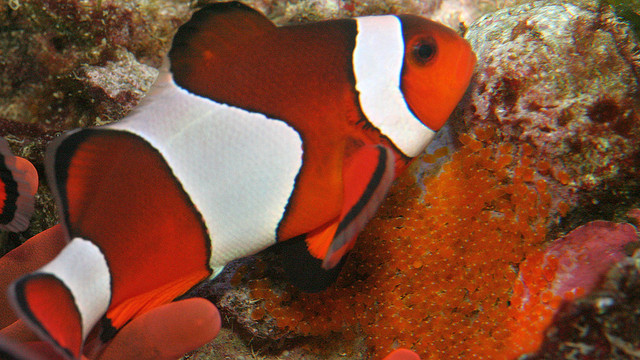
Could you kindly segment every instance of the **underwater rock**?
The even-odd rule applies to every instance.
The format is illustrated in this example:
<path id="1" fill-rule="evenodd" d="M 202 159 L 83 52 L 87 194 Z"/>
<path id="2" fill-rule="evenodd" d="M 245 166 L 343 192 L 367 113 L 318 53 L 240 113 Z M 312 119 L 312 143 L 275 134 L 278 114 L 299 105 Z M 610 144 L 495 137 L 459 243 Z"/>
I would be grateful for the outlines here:
<path id="1" fill-rule="evenodd" d="M 636 35 L 636 36 L 640 41 L 640 1 L 636 0 L 603 0 L 607 3 L 613 7 L 616 14 L 622 19 L 628 23 Z"/>
<path id="2" fill-rule="evenodd" d="M 264 311 L 264 305 L 261 300 L 264 296 L 263 291 L 281 292 L 281 289 L 256 290 L 255 282 L 266 281 L 262 277 L 267 276 L 271 279 L 280 279 L 275 282 L 284 286 L 286 281 L 282 272 L 267 268 L 267 263 L 262 258 L 272 263 L 277 260 L 266 251 L 258 255 L 234 261 L 227 265 L 222 273 L 212 281 L 192 290 L 188 296 L 195 296 L 204 297 L 212 300 L 223 314 L 237 325 L 241 331 L 256 339 L 256 342 L 274 341 L 296 337 L 292 332 L 277 326 L 275 319 Z"/>
<path id="3" fill-rule="evenodd" d="M 625 223 L 619 224 L 606 221 L 594 221 L 577 228 L 565 236 L 556 240 L 542 253 L 534 254 L 519 265 L 519 273 L 514 288 L 509 311 L 512 320 L 508 325 L 511 341 L 514 345 L 511 349 L 513 354 L 534 352 L 540 348 L 546 330 L 552 323 L 561 306 L 592 292 L 601 282 L 607 272 L 617 263 L 627 259 L 627 248 L 637 248 L 639 244 L 635 226 Z"/>
<path id="4" fill-rule="evenodd" d="M 15 154 L 26 158 L 32 162 L 43 178 L 44 174 L 43 158 L 46 146 L 57 133 L 77 127 L 97 125 L 118 119 L 135 106 L 149 86 L 153 76 L 151 66 L 159 66 L 175 29 L 191 15 L 190 1 L 100 1 L 14 0 L 0 4 L 0 55 L 0 135 L 8 139 Z M 51 226 L 57 221 L 51 194 L 44 183 L 36 197 L 36 209 L 31 227 L 25 235 L 1 235 L 17 238 L 9 241 L 15 245 L 38 232 Z"/>
<path id="5" fill-rule="evenodd" d="M 557 268 L 553 286 L 549 289 L 555 294 L 564 294 L 568 292 L 574 292 L 581 288 L 586 293 L 591 292 L 611 266 L 627 257 L 626 250 L 628 246 L 638 245 L 638 237 L 635 226 L 625 223 L 614 223 L 606 221 L 594 221 L 577 228 L 565 236 L 552 242 L 550 246 L 546 251 L 546 256 L 557 258 Z"/>
<path id="6" fill-rule="evenodd" d="M 103 66 L 82 65 L 76 71 L 76 78 L 79 96 L 83 96 L 85 101 L 90 104 L 97 116 L 94 120 L 98 126 L 102 121 L 99 119 L 118 119 L 124 117 L 140 100 L 153 83 L 158 73 L 155 68 L 138 62 L 130 52 L 118 51 L 115 54 L 116 61 L 109 61 Z"/>
<path id="7" fill-rule="evenodd" d="M 640 209 L 636 208 L 629 210 L 626 215 L 636 226 L 640 225 Z"/>
<path id="8" fill-rule="evenodd" d="M 587 296 L 579 299 L 574 302 L 564 304 L 554 320 L 553 324 L 546 333 L 544 342 L 539 352 L 525 358 L 530 360 L 557 359 L 594 360 L 617 359 L 638 359 L 640 355 L 640 334 L 637 330 L 640 319 L 640 252 L 636 252 L 633 257 L 627 258 L 614 266 L 608 273 L 602 286 Z"/>
<path id="9" fill-rule="evenodd" d="M 396 13 L 408 13 L 420 15 L 430 15 L 441 6 L 444 0 L 378 0 L 372 1 L 350 0 L 306 0 L 292 1 L 258 0 L 256 1 L 243 1 L 262 12 L 278 25 L 298 23 L 348 17 L 370 15 Z M 475 8 L 475 4 L 467 3 L 466 6 Z"/>
<path id="10" fill-rule="evenodd" d="M 296 322 L 300 321 L 302 312 L 290 313 L 284 304 L 291 302 L 291 292 L 296 290 L 288 283 L 285 272 L 278 265 L 279 258 L 269 249 L 250 257 L 241 259 L 228 264 L 218 277 L 195 288 L 187 295 L 207 298 L 216 304 L 222 316 L 224 326 L 220 336 L 212 342 L 189 355 L 188 359 L 254 359 L 258 353 L 263 359 L 275 359 L 284 358 L 318 360 L 347 358 L 357 360 L 370 358 L 370 354 L 364 339 L 337 333 L 331 335 L 315 336 L 301 335 L 296 329 Z"/>
<path id="11" fill-rule="evenodd" d="M 504 141 L 530 144 L 538 174 L 548 180 L 556 211 L 561 200 L 571 205 L 607 202 L 604 197 L 611 193 L 603 190 L 635 184 L 640 166 L 640 59 L 637 55 L 640 49 L 626 23 L 621 21 L 606 7 L 580 7 L 566 3 L 536 2 L 498 11 L 478 19 L 468 30 L 467 37 L 478 57 L 476 82 L 470 92 L 470 99 L 462 117 L 465 127 L 472 129 L 489 125 L 495 127 Z"/>
<path id="12" fill-rule="evenodd" d="M 122 64 L 121 73 L 129 72 L 129 77 L 123 77 L 118 85 L 124 91 L 144 91 L 140 84 L 127 80 L 134 77 L 148 78 L 146 68 L 132 67 L 122 62 L 127 52 L 140 63 L 152 66 L 159 66 L 173 34 L 178 25 L 186 20 L 190 14 L 189 1 L 140 2 L 92 1 L 12 1 L 13 6 L 0 5 L 0 16 L 3 26 L 0 36 L 0 48 L 3 54 L 3 65 L 0 69 L 0 117 L 13 122 L 38 124 L 49 130 L 60 131 L 76 127 L 96 124 L 95 117 L 103 108 L 86 101 L 87 95 L 81 92 L 86 88 L 77 83 L 85 79 L 86 74 L 81 71 L 82 67 L 104 67 L 105 71 L 115 70 L 114 64 Z M 132 97 L 129 101 L 134 106 L 138 99 Z"/>

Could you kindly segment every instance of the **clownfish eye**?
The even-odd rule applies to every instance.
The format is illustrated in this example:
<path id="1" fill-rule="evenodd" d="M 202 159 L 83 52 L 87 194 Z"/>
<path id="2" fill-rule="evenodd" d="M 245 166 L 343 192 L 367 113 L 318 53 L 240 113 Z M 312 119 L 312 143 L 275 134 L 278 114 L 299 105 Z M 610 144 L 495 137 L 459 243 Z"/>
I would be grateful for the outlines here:
<path id="1" fill-rule="evenodd" d="M 416 41 L 415 42 L 412 48 L 412 52 L 413 58 L 418 65 L 424 65 L 428 62 L 434 58 L 437 52 L 437 46 L 435 40 L 430 37 L 425 38 L 421 38 Z"/>

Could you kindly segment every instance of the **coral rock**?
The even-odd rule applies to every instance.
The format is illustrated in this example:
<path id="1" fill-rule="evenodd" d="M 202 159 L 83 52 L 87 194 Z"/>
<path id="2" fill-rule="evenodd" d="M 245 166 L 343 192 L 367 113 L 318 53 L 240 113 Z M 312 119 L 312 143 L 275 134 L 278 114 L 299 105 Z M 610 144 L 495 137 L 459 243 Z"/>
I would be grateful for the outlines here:
<path id="1" fill-rule="evenodd" d="M 537 354 L 527 357 L 531 360 L 573 359 L 578 360 L 637 359 L 640 355 L 640 337 L 637 329 L 640 322 L 640 272 L 640 259 L 637 254 L 633 257 L 627 258 L 614 266 L 608 273 L 602 286 L 587 296 L 574 302 L 565 304 L 555 318 L 553 324 L 546 333 L 544 342 Z"/>
<path id="2" fill-rule="evenodd" d="M 627 257 L 625 250 L 630 245 L 638 245 L 638 238 L 635 227 L 629 224 L 620 224 L 604 221 L 595 221 L 579 227 L 564 237 L 553 241 L 544 253 L 535 254 L 520 264 L 520 270 L 511 301 L 510 315 L 513 321 L 508 326 L 513 345 L 511 357 L 524 353 L 536 351 L 541 345 L 545 331 L 562 305 L 591 292 L 601 281 L 610 268 Z"/>
<path id="3" fill-rule="evenodd" d="M 468 127 L 475 128 L 492 124 L 505 141 L 530 144 L 535 163 L 547 170 L 543 175 L 549 183 L 549 189 L 554 199 L 553 210 L 560 211 L 560 199 L 572 206 L 601 200 L 593 191 L 597 188 L 622 186 L 630 178 L 637 178 L 639 168 L 638 153 L 640 142 L 640 58 L 636 55 L 640 49 L 627 25 L 619 20 L 605 7 L 596 8 L 580 7 L 566 3 L 534 2 L 484 16 L 471 25 L 466 36 L 478 56 L 477 77 L 464 118 Z"/>

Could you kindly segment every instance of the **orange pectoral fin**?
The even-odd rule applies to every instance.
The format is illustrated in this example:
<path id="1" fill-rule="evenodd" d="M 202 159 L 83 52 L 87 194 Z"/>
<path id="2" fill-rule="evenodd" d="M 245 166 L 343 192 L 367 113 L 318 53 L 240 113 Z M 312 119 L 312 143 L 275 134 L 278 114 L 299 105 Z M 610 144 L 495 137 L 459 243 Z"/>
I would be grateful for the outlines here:
<path id="1" fill-rule="evenodd" d="M 375 213 L 389 189 L 394 178 L 394 169 L 395 157 L 390 149 L 383 146 L 366 146 L 357 151 L 348 162 L 343 173 L 344 193 L 343 207 L 339 218 L 312 232 L 308 233 L 305 240 L 310 254 L 314 257 L 323 260 L 323 268 L 328 269 L 333 268 L 353 245 L 358 234 Z"/>
<path id="2" fill-rule="evenodd" d="M 339 223 L 336 227 L 335 234 L 323 257 L 322 268 L 329 269 L 335 267 L 346 253 L 353 247 L 358 234 L 373 216 L 384 199 L 394 179 L 395 157 L 392 150 L 380 145 L 375 146 L 366 146 L 362 148 L 351 157 L 346 165 L 343 175 L 344 187 L 344 201 Z"/>
<path id="3" fill-rule="evenodd" d="M 304 235 L 278 243 L 277 248 L 281 255 L 282 264 L 289 276 L 289 280 L 296 286 L 305 291 L 312 292 L 321 291 L 334 282 L 338 275 L 346 253 L 353 247 L 358 234 L 373 216 L 383 200 L 393 181 L 394 175 L 395 157 L 391 149 L 383 146 L 365 146 L 356 152 L 349 160 L 343 173 L 344 191 L 344 201 L 340 216 L 314 231 Z"/>
<path id="4" fill-rule="evenodd" d="M 305 240 L 307 245 L 307 249 L 310 255 L 318 259 L 324 259 L 334 239 L 339 223 L 339 218 L 336 219 L 317 229 L 307 234 Z"/>
<path id="5" fill-rule="evenodd" d="M 34 273 L 19 279 L 13 286 L 12 290 L 15 294 L 16 308 L 22 312 L 23 318 L 31 324 L 31 328 L 37 331 L 42 338 L 49 339 L 58 351 L 66 357 L 76 359 L 80 358 L 83 340 L 81 316 L 71 293 L 64 283 L 52 275 L 43 273 Z"/>

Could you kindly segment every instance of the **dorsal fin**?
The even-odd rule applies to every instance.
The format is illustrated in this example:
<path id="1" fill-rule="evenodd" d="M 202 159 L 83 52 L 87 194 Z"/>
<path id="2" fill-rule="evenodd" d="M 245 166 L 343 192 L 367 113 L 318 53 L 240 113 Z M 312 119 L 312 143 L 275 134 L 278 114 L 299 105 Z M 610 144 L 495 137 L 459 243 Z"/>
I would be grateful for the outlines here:
<path id="1" fill-rule="evenodd" d="M 169 57 L 171 64 L 171 71 L 177 84 L 188 89 L 187 78 L 195 73 L 192 68 L 205 66 L 216 57 L 224 57 L 239 42 L 248 41 L 269 31 L 276 29 L 275 25 L 261 13 L 239 2 L 227 2 L 208 5 L 195 13 L 190 21 L 181 27 L 175 35 Z"/>
<path id="2" fill-rule="evenodd" d="M 300 132 L 313 132 L 328 142 L 327 146 L 333 148 L 336 140 L 335 134 L 361 119 L 354 89 L 351 56 L 354 46 L 356 27 L 355 21 L 349 19 L 292 26 L 277 27 L 258 12 L 238 3 L 212 4 L 195 13 L 190 21 L 181 27 L 176 34 L 173 46 L 169 54 L 170 72 L 176 85 L 190 93 L 223 104 L 262 114 L 272 119 L 282 120 Z M 318 129 L 317 123 L 323 123 L 322 129 Z M 312 105 L 315 111 L 308 111 Z M 346 115 L 348 122 L 343 121 Z"/>

